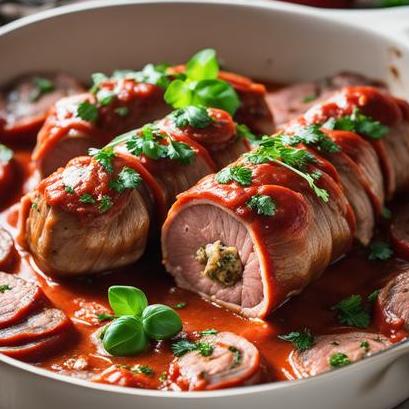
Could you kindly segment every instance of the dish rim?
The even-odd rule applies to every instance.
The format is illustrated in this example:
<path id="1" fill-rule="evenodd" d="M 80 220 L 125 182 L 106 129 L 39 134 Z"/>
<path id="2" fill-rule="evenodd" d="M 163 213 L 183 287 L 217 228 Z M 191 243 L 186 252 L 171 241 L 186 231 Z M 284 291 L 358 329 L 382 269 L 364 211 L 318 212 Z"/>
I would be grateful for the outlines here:
<path id="1" fill-rule="evenodd" d="M 0 354 L 0 363 L 51 380 L 63 383 L 68 383 L 78 387 L 118 394 L 160 398 L 187 399 L 231 397 L 269 392 L 278 389 L 286 389 L 303 384 L 319 383 L 324 378 L 336 377 L 341 373 L 360 371 L 363 367 L 373 364 L 375 359 L 380 359 L 389 355 L 396 355 L 395 359 L 404 354 L 409 354 L 409 339 L 357 362 L 350 366 L 327 372 L 310 378 L 272 382 L 259 385 L 234 387 L 220 390 L 191 392 L 154 390 L 124 387 L 106 384 L 100 384 L 66 375 L 62 375 Z M 322 10 L 302 5 L 286 3 L 280 1 L 254 0 L 250 3 L 246 0 L 116 0 L 114 4 L 109 0 L 91 0 L 80 3 L 68 5 L 42 11 L 33 15 L 27 16 L 0 27 L 0 37 L 29 25 L 56 17 L 94 9 L 110 8 L 134 5 L 164 4 L 169 5 L 173 4 L 226 6 L 274 10 L 306 17 L 314 19 L 319 22 L 330 22 L 341 28 L 353 28 L 357 31 L 368 33 L 375 38 L 388 39 L 409 50 L 407 41 L 389 36 L 383 31 L 378 32 L 364 25 L 359 26 L 355 23 L 342 18 L 337 18 L 333 10 Z M 397 13 L 394 9 L 366 11 L 357 10 L 343 11 L 343 17 L 349 13 L 354 14 L 370 13 L 382 16 Z M 409 12 L 409 6 L 398 8 Z M 390 363 L 396 361 L 391 358 Z"/>

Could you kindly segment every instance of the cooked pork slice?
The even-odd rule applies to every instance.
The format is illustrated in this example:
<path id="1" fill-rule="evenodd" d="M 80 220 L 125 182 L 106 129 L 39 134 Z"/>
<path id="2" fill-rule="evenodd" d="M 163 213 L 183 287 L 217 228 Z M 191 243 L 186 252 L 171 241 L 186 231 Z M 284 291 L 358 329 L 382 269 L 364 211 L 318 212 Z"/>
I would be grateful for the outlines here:
<path id="1" fill-rule="evenodd" d="M 261 371 L 260 366 L 260 355 L 258 349 L 251 343 L 242 337 L 230 332 L 222 332 L 215 335 L 205 336 L 198 341 L 199 345 L 206 346 L 206 353 L 200 350 L 189 352 L 180 357 L 175 359 L 170 366 L 169 375 L 170 389 L 175 390 L 186 390 L 190 391 L 223 389 L 225 388 L 258 383 Z"/>
<path id="2" fill-rule="evenodd" d="M 6 140 L 12 142 L 34 142 L 35 135 L 42 125 L 51 106 L 58 100 L 68 95 L 75 94 L 83 91 L 82 85 L 72 77 L 66 74 L 60 73 L 39 73 L 35 74 L 26 75 L 15 80 L 0 92 L 0 140 Z M 4 126 L 1 126 L 1 121 L 2 117 L 4 122 Z"/>
<path id="3" fill-rule="evenodd" d="M 70 327 L 71 322 L 61 310 L 53 308 L 46 308 L 41 311 L 34 314 L 28 317 L 24 320 L 12 326 L 0 329 L 0 346 L 11 346 L 34 342 L 39 339 L 43 339 L 62 332 Z"/>
<path id="4" fill-rule="evenodd" d="M 392 222 L 390 226 L 390 234 L 394 249 L 399 256 L 409 261 L 409 201 L 402 198 L 403 202 L 397 208 L 393 210 Z"/>
<path id="5" fill-rule="evenodd" d="M 388 283 L 381 291 L 378 296 L 378 304 L 381 308 L 386 321 L 393 324 L 400 324 L 407 330 L 409 330 L 409 270 L 406 270 Z"/>
<path id="6" fill-rule="evenodd" d="M 346 86 L 365 85 L 377 86 L 382 89 L 385 88 L 383 84 L 365 77 L 359 74 L 347 72 L 343 72 L 334 76 L 325 78 L 314 82 L 298 83 L 282 88 L 276 91 L 267 94 L 267 103 L 274 116 L 275 121 L 278 126 L 282 125 L 297 117 L 305 112 L 312 106 L 318 102 L 326 99 L 336 91 Z"/>
<path id="7" fill-rule="evenodd" d="M 291 356 L 290 361 L 295 372 L 301 378 L 318 375 L 327 371 L 345 366 L 365 358 L 383 350 L 390 346 L 391 342 L 387 338 L 380 334 L 360 332 L 353 332 L 342 334 L 326 335 L 317 337 L 314 344 L 311 348 L 304 351 L 295 351 Z"/>
<path id="8" fill-rule="evenodd" d="M 0 328 L 4 328 L 10 325 L 14 325 L 20 320 L 24 318 L 28 313 L 38 307 L 38 305 L 42 297 L 42 293 L 39 287 L 34 283 L 22 279 L 14 275 L 0 272 Z"/>
<path id="9" fill-rule="evenodd" d="M 137 187 L 137 183 L 122 190 L 112 189 L 112 183 L 118 180 L 121 167 L 137 182 L 141 176 L 120 164 L 111 175 L 95 160 L 88 157 L 81 157 L 70 161 L 66 168 L 62 168 L 41 183 L 38 190 L 28 195 L 23 199 L 20 215 L 21 242 L 31 251 L 36 261 L 43 270 L 51 274 L 59 274 L 72 275 L 98 272 L 128 264 L 141 256 L 145 248 L 149 227 L 149 207 L 148 200 Z"/>
<path id="10" fill-rule="evenodd" d="M 10 267 L 15 259 L 16 253 L 13 240 L 11 236 L 5 229 L 0 227 L 0 269 L 4 270 Z"/>

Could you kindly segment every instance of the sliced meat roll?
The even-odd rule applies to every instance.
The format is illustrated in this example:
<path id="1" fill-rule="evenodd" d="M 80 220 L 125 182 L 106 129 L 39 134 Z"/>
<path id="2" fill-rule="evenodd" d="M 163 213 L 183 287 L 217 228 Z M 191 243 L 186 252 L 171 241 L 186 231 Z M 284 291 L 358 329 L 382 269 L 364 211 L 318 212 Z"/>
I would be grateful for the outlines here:
<path id="1" fill-rule="evenodd" d="M 20 215 L 20 243 L 30 251 L 42 269 L 51 274 L 71 275 L 100 272 L 128 264 L 140 258 L 144 252 L 149 232 L 156 233 L 176 195 L 187 189 L 204 176 L 218 169 L 216 162 L 224 165 L 226 160 L 236 151 L 236 157 L 248 149 L 247 141 L 236 136 L 236 127 L 231 116 L 221 110 L 201 108 L 208 122 L 197 127 L 176 119 L 185 112 L 177 111 L 163 120 L 120 136 L 105 148 L 96 152 L 94 157 L 78 157 L 41 182 L 37 190 L 23 198 Z"/>
<path id="2" fill-rule="evenodd" d="M 397 255 L 409 261 L 409 199 L 403 199 L 403 203 L 401 204 L 395 209 L 393 211 L 392 221 L 390 227 L 390 234 L 394 249 Z"/>
<path id="3" fill-rule="evenodd" d="M 345 366 L 370 356 L 385 349 L 392 344 L 387 338 L 380 334 L 360 332 L 352 332 L 352 333 L 328 335 L 320 336 L 315 339 L 315 343 L 310 349 L 301 352 L 297 351 L 292 354 L 290 362 L 297 375 L 301 378 L 318 375 L 327 371 Z"/>
<path id="4" fill-rule="evenodd" d="M 170 366 L 169 375 L 170 389 L 195 391 L 202 390 L 213 390 L 244 385 L 250 385 L 258 382 L 261 374 L 260 361 L 260 355 L 257 348 L 251 343 L 242 337 L 230 332 L 222 332 L 216 335 L 212 335 L 201 338 L 199 342 L 210 345 L 211 353 L 204 356 L 198 351 L 189 352 L 175 360 Z"/>
<path id="5" fill-rule="evenodd" d="M 26 316 L 31 311 L 38 307 L 38 304 L 42 297 L 42 292 L 36 284 L 22 279 L 11 274 L 0 272 L 0 328 L 4 328 L 8 326 L 13 325 Z"/>
<path id="6" fill-rule="evenodd" d="M 81 84 L 71 76 L 61 73 L 39 73 L 24 76 L 16 79 L 0 91 L 0 141 L 15 142 L 34 142 L 36 134 L 44 122 L 47 114 L 52 105 L 59 99 L 69 95 L 78 93 L 84 90 Z"/>
<path id="7" fill-rule="evenodd" d="M 295 84 L 282 88 L 276 91 L 267 94 L 267 103 L 274 116 L 275 121 L 278 126 L 282 125 L 297 117 L 305 112 L 319 101 L 326 100 L 336 91 L 347 86 L 368 85 L 375 86 L 382 89 L 384 88 L 384 84 L 374 81 L 359 74 L 348 72 L 342 72 L 332 77 L 328 77 L 314 82 L 300 83 Z"/>
<path id="8" fill-rule="evenodd" d="M 379 307 L 383 320 L 383 321 L 397 329 L 402 327 L 408 331 L 409 331 L 409 270 L 407 270 L 400 274 L 388 283 L 379 293 L 377 301 L 377 307 Z"/>
<path id="9" fill-rule="evenodd" d="M 353 213 L 343 192 L 333 178 L 313 166 L 309 169 L 309 173 L 322 172 L 317 184 L 329 194 L 328 203 L 318 197 L 304 178 L 281 163 L 245 164 L 240 161 L 230 166 L 230 172 L 239 169 L 247 169 L 252 179 L 251 186 L 245 187 L 236 182 L 230 183 L 220 183 L 220 176 L 211 175 L 201 180 L 196 186 L 179 196 L 169 213 L 162 230 L 162 248 L 165 267 L 174 277 L 179 286 L 199 293 L 206 297 L 246 316 L 264 318 L 288 298 L 299 292 L 312 280 L 320 275 L 327 265 L 349 249 L 354 228 Z"/>

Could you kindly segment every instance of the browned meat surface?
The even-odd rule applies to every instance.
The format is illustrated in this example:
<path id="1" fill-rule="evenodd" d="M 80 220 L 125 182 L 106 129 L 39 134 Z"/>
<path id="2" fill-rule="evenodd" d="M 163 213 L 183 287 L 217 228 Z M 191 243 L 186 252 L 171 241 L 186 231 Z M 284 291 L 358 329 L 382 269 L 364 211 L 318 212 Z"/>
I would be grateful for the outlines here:
<path id="1" fill-rule="evenodd" d="M 17 165 L 13 157 L 14 155 L 12 150 L 6 146 L 0 143 L 0 197 L 5 200 L 9 198 L 13 194 L 14 190 L 11 188 L 19 184 L 20 179 L 17 166 Z"/>
<path id="2" fill-rule="evenodd" d="M 13 240 L 11 236 L 5 229 L 0 227 L 0 269 L 4 270 L 10 267 L 13 263 L 15 259 L 16 253 L 14 246 Z"/>
<path id="3" fill-rule="evenodd" d="M 13 325 L 23 318 L 29 312 L 36 308 L 42 296 L 42 293 L 39 287 L 34 283 L 26 281 L 11 274 L 0 272 L 0 329 L 10 325 Z"/>
<path id="4" fill-rule="evenodd" d="M 56 101 L 65 96 L 82 92 L 84 88 L 79 82 L 69 75 L 61 73 L 40 73 L 23 76 L 15 80 L 0 92 L 0 141 L 19 142 L 33 142 L 36 134 L 42 125 L 50 108 Z"/>
<path id="5" fill-rule="evenodd" d="M 303 83 L 298 83 L 283 88 L 268 94 L 266 99 L 268 106 L 272 112 L 277 126 L 284 124 L 304 113 L 312 106 L 318 102 L 326 99 L 336 91 L 344 87 L 354 85 L 367 85 L 376 86 L 383 89 L 385 85 L 378 82 L 367 78 L 359 74 L 347 72 L 342 72 L 337 75 L 313 82 Z"/>
<path id="6" fill-rule="evenodd" d="M 301 378 L 318 375 L 327 371 L 345 366 L 370 356 L 385 349 L 391 345 L 390 341 L 387 338 L 380 334 L 360 332 L 352 332 L 354 333 L 327 335 L 320 336 L 315 339 L 315 344 L 309 349 L 303 352 L 297 351 L 291 356 L 291 363 L 296 373 Z"/>
<path id="7" fill-rule="evenodd" d="M 397 207 L 393 211 L 392 221 L 390 227 L 390 234 L 394 249 L 397 254 L 404 259 L 409 260 L 409 203 L 407 199 L 402 199 L 402 204 Z"/>
<path id="8" fill-rule="evenodd" d="M 171 365 L 169 372 L 169 388 L 173 390 L 187 390 L 191 391 L 204 390 L 214 390 L 237 386 L 255 384 L 259 380 L 261 371 L 260 366 L 260 355 L 256 347 L 244 338 L 233 333 L 229 332 L 222 332 L 215 335 L 203 336 L 198 342 L 206 344 L 211 348 L 211 353 L 204 356 L 198 351 L 189 352 L 175 360 Z"/>
<path id="9" fill-rule="evenodd" d="M 400 274 L 383 288 L 379 294 L 377 303 L 380 307 L 387 322 L 398 325 L 400 324 L 407 330 L 409 330 L 409 270 L 408 270 Z"/>
<path id="10" fill-rule="evenodd" d="M 0 329 L 0 346 L 20 345 L 26 343 L 30 343 L 43 338 L 49 337 L 57 333 L 62 332 L 70 326 L 71 322 L 61 310 L 53 308 L 46 308 L 41 311 L 34 314 L 28 317 L 24 320 L 15 325 Z"/>

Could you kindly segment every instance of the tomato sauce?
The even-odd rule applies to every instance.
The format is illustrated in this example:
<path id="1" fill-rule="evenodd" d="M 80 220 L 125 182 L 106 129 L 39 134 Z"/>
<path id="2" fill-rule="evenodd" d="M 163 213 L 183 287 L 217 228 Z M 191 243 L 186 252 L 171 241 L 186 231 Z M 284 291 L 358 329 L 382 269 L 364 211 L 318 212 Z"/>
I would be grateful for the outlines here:
<path id="1" fill-rule="evenodd" d="M 88 378 L 94 377 L 115 364 L 132 366 L 140 364 L 150 366 L 154 372 L 149 387 L 160 388 L 160 375 L 167 370 L 174 357 L 170 348 L 170 343 L 165 341 L 153 343 L 148 351 L 133 357 L 111 357 L 100 352 L 92 335 L 107 323 L 98 321 L 98 314 L 111 313 L 106 292 L 111 285 L 131 285 L 141 288 L 146 294 L 150 303 L 160 303 L 175 307 L 179 305 L 184 307 L 177 309 L 183 321 L 183 330 L 187 332 L 214 329 L 221 331 L 230 331 L 245 337 L 260 349 L 268 375 L 264 381 L 277 381 L 297 378 L 290 364 L 289 357 L 293 350 L 292 344 L 281 340 L 276 336 L 309 327 L 314 335 L 354 331 L 354 328 L 342 326 L 337 320 L 335 311 L 330 308 L 344 298 L 359 293 L 365 301 L 368 295 L 379 288 L 409 265 L 400 259 L 394 258 L 384 262 L 369 261 L 367 249 L 357 249 L 328 268 L 321 278 L 314 282 L 301 294 L 295 297 L 280 308 L 265 321 L 245 319 L 223 308 L 204 300 L 200 296 L 175 287 L 173 280 L 164 270 L 160 262 L 159 246 L 157 242 L 151 244 L 143 258 L 135 264 L 102 275 L 71 279 L 56 279 L 45 275 L 36 266 L 30 255 L 20 250 L 18 260 L 8 272 L 37 281 L 53 305 L 65 312 L 71 319 L 76 330 L 76 336 L 61 347 L 58 353 L 40 362 L 36 365 L 59 373 Z M 0 224 L 15 236 L 17 219 L 18 202 L 22 194 L 31 190 L 38 181 L 36 174 L 30 163 L 31 148 L 15 148 L 15 158 L 19 175 L 9 198 L 0 198 Z M 368 331 L 386 330 L 379 319 L 373 319 Z M 387 331 L 398 340 L 401 336 L 401 328 L 388 327 Z"/>

